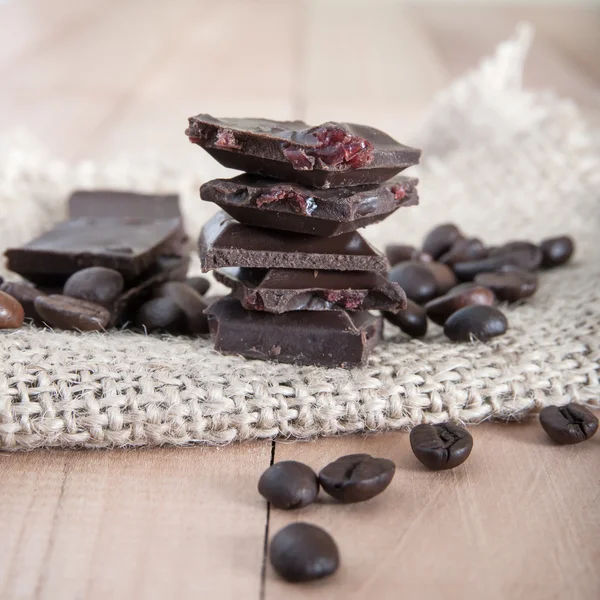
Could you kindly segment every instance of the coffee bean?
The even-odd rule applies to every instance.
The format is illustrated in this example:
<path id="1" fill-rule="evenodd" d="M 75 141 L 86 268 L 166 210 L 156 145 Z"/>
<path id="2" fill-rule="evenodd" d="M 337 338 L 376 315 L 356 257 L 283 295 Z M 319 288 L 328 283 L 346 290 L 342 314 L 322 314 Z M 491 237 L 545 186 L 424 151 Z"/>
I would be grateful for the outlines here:
<path id="1" fill-rule="evenodd" d="M 452 265 L 456 263 L 482 259 L 487 257 L 488 251 L 482 241 L 477 238 L 459 238 L 446 253 L 439 257 L 438 261 L 443 264 Z"/>
<path id="2" fill-rule="evenodd" d="M 411 261 L 418 261 L 429 262 L 433 259 L 430 255 L 423 253 L 413 246 L 407 245 L 392 244 L 385 247 L 385 253 L 391 266 L 394 266 L 402 262 Z"/>
<path id="3" fill-rule="evenodd" d="M 0 286 L 0 290 L 15 298 L 22 306 L 24 310 L 25 317 L 34 320 L 39 320 L 34 304 L 36 297 L 46 295 L 42 291 L 30 284 L 19 282 L 5 282 Z"/>
<path id="4" fill-rule="evenodd" d="M 454 341 L 469 341 L 474 338 L 483 342 L 493 337 L 501 335 L 505 333 L 508 327 L 508 322 L 504 314 L 494 307 L 483 305 L 472 305 L 461 309 L 453 313 L 446 321 L 444 325 L 444 332 L 447 337 Z"/>
<path id="5" fill-rule="evenodd" d="M 424 240 L 422 250 L 426 253 L 432 256 L 435 261 L 442 255 L 450 250 L 454 243 L 463 236 L 459 229 L 453 224 L 443 224 L 436 227 L 428 233 Z"/>
<path id="6" fill-rule="evenodd" d="M 527 242 L 518 242 L 522 245 L 511 249 L 509 244 L 492 251 L 490 248 L 490 255 L 488 258 L 475 261 L 461 262 L 454 264 L 453 269 L 458 278 L 462 280 L 473 280 L 476 275 L 485 272 L 495 272 L 508 265 L 514 266 L 524 270 L 531 271 L 536 270 L 541 265 L 542 254 L 540 249 L 536 246 Z M 505 246 L 509 246 L 508 251 Z"/>
<path id="7" fill-rule="evenodd" d="M 110 309 L 118 298 L 123 293 L 124 287 L 124 281 L 122 275 L 117 271 L 103 267 L 90 267 L 81 270 L 75 273 L 68 278 L 65 284 L 63 292 L 64 295 L 97 303 Z"/>
<path id="8" fill-rule="evenodd" d="M 0 329 L 15 329 L 21 327 L 25 318 L 23 306 L 12 296 L 0 290 Z"/>
<path id="9" fill-rule="evenodd" d="M 143 329 L 150 333 L 156 331 L 163 331 L 174 334 L 179 334 L 186 328 L 186 316 L 182 309 L 170 298 L 164 297 L 162 298 L 155 298 L 144 303 L 139 309 L 135 318 L 135 324 L 138 328 Z"/>
<path id="10" fill-rule="evenodd" d="M 508 265 L 497 272 L 491 273 L 481 273 L 475 276 L 475 282 L 492 290 L 496 296 L 500 301 L 515 302 L 533 295 L 537 289 L 538 283 L 538 278 L 536 274 L 529 271 L 525 271 L 516 267 Z"/>
<path id="11" fill-rule="evenodd" d="M 388 277 L 390 281 L 398 283 L 404 290 L 408 298 L 420 304 L 424 303 L 437 295 L 437 283 L 434 276 L 425 263 L 410 261 L 398 264 L 390 271 Z"/>
<path id="12" fill-rule="evenodd" d="M 436 282 L 436 296 L 443 295 L 457 285 L 458 279 L 450 267 L 442 263 L 434 261 L 426 264 L 426 266 L 433 275 Z"/>
<path id="13" fill-rule="evenodd" d="M 474 305 L 486 305 L 490 306 L 494 304 L 495 298 L 494 293 L 489 289 L 485 287 L 470 284 L 470 287 L 458 289 L 454 288 L 445 295 L 430 301 L 425 306 L 427 316 L 434 322 L 439 325 L 443 325 L 452 314 L 464 307 Z"/>
<path id="14" fill-rule="evenodd" d="M 425 309 L 408 298 L 406 309 L 395 313 L 384 312 L 383 314 L 386 320 L 398 327 L 405 333 L 410 336 L 416 338 L 423 337 L 427 331 L 427 318 Z"/>
<path id="15" fill-rule="evenodd" d="M 463 427 L 449 423 L 432 425 L 424 423 L 413 428 L 410 434 L 410 442 L 413 452 L 420 462 L 432 470 L 441 470 L 454 468 L 465 462 L 470 455 L 473 445 L 473 439 L 470 433 Z"/>
<path id="16" fill-rule="evenodd" d="M 547 434 L 555 441 L 560 444 L 575 444 L 586 440 L 592 437 L 597 431 L 599 422 L 598 418 L 589 410 L 583 406 L 572 403 L 559 407 L 554 405 L 545 407 L 540 413 L 539 417 L 541 425 Z"/>
<path id="17" fill-rule="evenodd" d="M 283 528 L 272 538 L 269 553 L 271 563 L 279 575 L 290 582 L 300 582 L 320 579 L 331 575 L 339 568 L 339 552 L 336 544 L 332 537 L 324 530 L 314 525 L 300 522 L 291 524 Z"/>
<path id="18" fill-rule="evenodd" d="M 156 291 L 155 296 L 158 298 L 170 298 L 183 312 L 185 316 L 185 321 L 183 333 L 192 335 L 208 333 L 209 329 L 208 324 L 208 319 L 204 312 L 206 305 L 200 294 L 185 283 L 181 282 L 169 282 L 160 286 Z"/>
<path id="19" fill-rule="evenodd" d="M 281 461 L 270 466 L 262 475 L 258 484 L 258 491 L 264 498 L 274 506 L 281 509 L 292 509 L 304 507 L 314 502 L 318 494 L 319 485 L 316 473 L 308 465 L 295 461 Z"/>
<path id="20" fill-rule="evenodd" d="M 569 261 L 573 254 L 575 247 L 574 242 L 570 236 L 562 236 L 558 237 L 545 239 L 541 242 L 540 247 L 542 254 L 542 267 L 547 268 L 552 268 L 563 264 Z"/>
<path id="21" fill-rule="evenodd" d="M 342 457 L 331 463 L 322 469 L 319 474 L 319 481 L 324 490 L 339 501 L 345 503 L 351 503 L 365 501 L 381 493 L 388 487 L 395 473 L 395 464 L 388 459 L 374 458 L 367 454 L 355 454 Z"/>
<path id="22" fill-rule="evenodd" d="M 91 331 L 97 331 L 105 329 L 111 321 L 111 316 L 108 310 L 99 304 L 62 295 L 55 294 L 47 296 L 39 296 L 35 299 L 34 306 L 40 318 L 50 326 L 66 330 Z"/>
<path id="23" fill-rule="evenodd" d="M 206 294 L 210 287 L 210 281 L 204 277 L 200 276 L 186 278 L 185 283 L 193 289 L 202 296 Z"/>

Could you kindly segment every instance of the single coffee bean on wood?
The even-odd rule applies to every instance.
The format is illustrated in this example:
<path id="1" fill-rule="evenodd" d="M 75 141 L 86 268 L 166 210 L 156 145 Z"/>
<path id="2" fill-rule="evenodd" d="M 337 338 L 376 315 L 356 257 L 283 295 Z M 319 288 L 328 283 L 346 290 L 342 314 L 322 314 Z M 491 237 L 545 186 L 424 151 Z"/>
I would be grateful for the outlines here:
<path id="1" fill-rule="evenodd" d="M 487 257 L 488 251 L 482 241 L 477 238 L 459 238 L 446 253 L 439 257 L 438 262 L 452 266 L 458 262 L 463 262 L 482 259 Z"/>
<path id="2" fill-rule="evenodd" d="M 34 304 L 35 300 L 38 296 L 43 296 L 46 294 L 34 286 L 33 285 L 21 282 L 4 282 L 0 287 L 0 291 L 4 292 L 16 299 L 22 306 L 24 310 L 25 317 L 34 320 L 39 320 Z"/>
<path id="3" fill-rule="evenodd" d="M 432 258 L 431 256 L 422 252 L 413 246 L 409 245 L 393 244 L 386 246 L 385 251 L 386 256 L 389 262 L 392 267 L 402 262 L 411 261 L 431 262 Z"/>
<path id="4" fill-rule="evenodd" d="M 564 264 L 570 260 L 574 252 L 575 246 L 573 239 L 569 235 L 545 239 L 541 242 L 540 247 L 542 254 L 542 268 L 552 268 Z"/>
<path id="5" fill-rule="evenodd" d="M 407 261 L 399 264 L 392 268 L 388 275 L 388 279 L 400 285 L 409 299 L 421 305 L 436 296 L 437 292 L 437 283 L 433 274 L 429 269 L 427 264 L 414 261 Z"/>
<path id="6" fill-rule="evenodd" d="M 449 423 L 432 425 L 428 424 L 420 424 L 413 428 L 410 434 L 410 443 L 414 454 L 422 464 L 433 470 L 453 469 L 466 461 L 470 454 L 473 446 L 473 439 L 470 433 L 463 427 Z"/>
<path id="7" fill-rule="evenodd" d="M 456 225 L 448 223 L 437 226 L 431 231 L 427 235 L 424 240 L 422 250 L 426 253 L 432 256 L 435 261 L 442 255 L 450 250 L 454 243 L 463 236 Z"/>
<path id="8" fill-rule="evenodd" d="M 338 568 L 340 560 L 337 546 L 331 535 L 321 528 L 311 524 L 299 522 L 291 524 L 283 528 L 272 538 L 269 551 L 269 555 L 271 563 L 278 574 L 289 582 L 301 582 L 319 579 L 332 575 Z"/>
<path id="9" fill-rule="evenodd" d="M 124 281 L 123 276 L 119 272 L 109 268 L 101 267 L 90 267 L 78 271 L 69 277 L 65 283 L 63 294 L 72 297 L 81 299 L 100 304 L 110 309 L 124 290 Z"/>
<path id="10" fill-rule="evenodd" d="M 498 300 L 508 302 L 516 302 L 522 299 L 530 297 L 536 292 L 538 284 L 538 279 L 537 274 L 508 265 L 499 271 L 491 273 L 481 273 L 476 275 L 474 281 L 479 284 L 492 290 Z"/>
<path id="11" fill-rule="evenodd" d="M 206 294 L 210 287 L 210 281 L 204 277 L 200 276 L 186 278 L 185 283 L 191 287 L 202 296 Z"/>
<path id="12" fill-rule="evenodd" d="M 364 501 L 370 499 L 384 491 L 390 483 L 395 473 L 395 464 L 388 459 L 374 458 L 367 454 L 356 454 L 342 457 L 331 463 L 322 469 L 319 474 L 319 481 L 324 490 L 331 496 L 344 503 L 351 503 Z"/>
<path id="13" fill-rule="evenodd" d="M 264 498 L 274 506 L 281 509 L 292 509 L 305 507 L 315 501 L 318 494 L 319 485 L 316 473 L 308 465 L 295 461 L 281 461 L 270 466 L 261 476 L 258 485 L 258 491 Z"/>
<path id="14" fill-rule="evenodd" d="M 94 331 L 104 330 L 108 325 L 111 319 L 109 311 L 102 305 L 84 300 L 56 294 L 47 296 L 38 296 L 35 301 L 35 308 L 40 318 L 50 326 L 65 330 Z"/>
<path id="15" fill-rule="evenodd" d="M 581 405 L 571 403 L 561 407 L 553 405 L 545 407 L 540 413 L 539 417 L 541 425 L 547 434 L 555 441 L 560 444 L 575 444 L 586 440 L 592 437 L 597 431 L 599 422 L 598 418 L 588 409 Z"/>
<path id="16" fill-rule="evenodd" d="M 14 297 L 0 290 L 0 329 L 15 329 L 22 326 L 25 316 L 23 307 Z"/>
<path id="17" fill-rule="evenodd" d="M 472 305 L 461 309 L 452 314 L 446 321 L 444 325 L 444 332 L 447 337 L 454 341 L 469 341 L 474 338 L 482 342 L 505 333 L 508 327 L 508 322 L 504 314 L 495 307 L 483 305 Z"/>
<path id="18" fill-rule="evenodd" d="M 162 331 L 174 334 L 178 334 L 185 328 L 186 320 L 185 314 L 182 310 L 171 298 L 165 297 L 151 299 L 141 306 L 135 318 L 135 324 L 138 328 L 143 329 L 150 333 L 156 331 Z"/>
<path id="19" fill-rule="evenodd" d="M 159 287 L 156 291 L 155 296 L 159 298 L 164 297 L 169 298 L 181 309 L 185 316 L 185 321 L 184 328 L 182 332 L 191 335 L 204 334 L 209 332 L 208 317 L 204 314 L 204 310 L 207 306 L 201 295 L 194 289 L 185 283 L 181 282 L 167 282 Z"/>
<path id="20" fill-rule="evenodd" d="M 383 312 L 384 318 L 392 324 L 400 328 L 403 332 L 412 337 L 416 338 L 423 337 L 427 332 L 428 323 L 425 308 L 408 299 L 406 309 L 395 313 Z"/>
<path id="21" fill-rule="evenodd" d="M 426 267 L 430 270 L 436 282 L 436 297 L 445 294 L 458 284 L 458 279 L 450 267 L 439 262 L 434 261 L 426 263 Z"/>
<path id="22" fill-rule="evenodd" d="M 474 305 L 486 305 L 490 306 L 494 304 L 495 298 L 494 293 L 488 288 L 476 285 L 469 285 L 469 287 L 459 289 L 455 288 L 443 296 L 433 299 L 425 305 L 426 315 L 435 323 L 443 326 L 447 319 L 454 313 L 464 307 Z"/>

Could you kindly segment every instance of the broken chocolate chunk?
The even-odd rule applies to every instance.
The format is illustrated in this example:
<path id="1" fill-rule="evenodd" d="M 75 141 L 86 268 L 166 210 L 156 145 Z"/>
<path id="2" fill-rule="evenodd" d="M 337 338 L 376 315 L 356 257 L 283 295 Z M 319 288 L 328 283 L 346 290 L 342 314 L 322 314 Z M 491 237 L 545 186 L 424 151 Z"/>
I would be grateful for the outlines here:
<path id="1" fill-rule="evenodd" d="M 230 266 L 261 268 L 315 269 L 348 271 L 385 271 L 388 266 L 387 259 L 375 249 L 356 231 L 329 238 L 285 232 L 242 225 L 221 211 L 215 215 L 203 228 L 199 240 L 199 252 L 203 271 Z"/>
<path id="2" fill-rule="evenodd" d="M 276 121 L 265 119 L 218 119 L 206 114 L 199 114 L 189 119 L 189 125 L 185 132 L 191 142 L 199 145 L 224 166 L 254 174 L 297 183 L 317 188 L 346 187 L 382 183 L 408 167 L 418 163 L 421 151 L 400 144 L 386 134 L 374 128 L 361 125 L 329 122 L 313 128 L 302 121 Z"/>
<path id="3" fill-rule="evenodd" d="M 233 290 L 232 295 L 239 300 L 245 309 L 277 313 L 305 310 L 312 311 L 324 311 L 342 309 L 350 311 L 381 310 L 395 313 L 406 308 L 406 297 L 399 285 L 388 281 L 382 274 L 374 272 L 352 272 L 274 269 L 224 268 L 215 272 L 215 278 Z"/>
<path id="4" fill-rule="evenodd" d="M 181 237 L 181 224 L 178 218 L 156 220 L 143 218 L 81 217 L 57 224 L 54 228 L 21 247 L 8 249 L 5 254 L 8 260 L 8 268 L 40 286 L 59 287 L 74 273 L 84 268 L 98 266 L 113 269 L 121 273 L 126 281 L 135 279 L 157 262 L 161 255 L 169 254 L 174 244 L 178 244 Z"/>
<path id="5" fill-rule="evenodd" d="M 263 312 L 245 310 L 235 298 L 227 297 L 213 303 L 205 311 L 209 318 L 209 326 L 216 350 L 228 354 L 237 354 L 250 358 L 314 366 L 347 368 L 364 364 L 381 337 L 383 319 L 366 311 L 349 313 L 341 310 L 328 312 L 310 311 L 297 311 L 275 315 Z"/>
<path id="6" fill-rule="evenodd" d="M 239 222 L 249 225 L 330 237 L 351 231 L 383 220 L 399 208 L 418 204 L 417 184 L 418 180 L 400 176 L 380 185 L 362 186 L 330 190 L 317 190 L 295 184 L 285 183 L 250 175 L 242 175 L 231 179 L 215 179 L 204 184 L 199 191 L 202 199 L 215 203 Z"/>

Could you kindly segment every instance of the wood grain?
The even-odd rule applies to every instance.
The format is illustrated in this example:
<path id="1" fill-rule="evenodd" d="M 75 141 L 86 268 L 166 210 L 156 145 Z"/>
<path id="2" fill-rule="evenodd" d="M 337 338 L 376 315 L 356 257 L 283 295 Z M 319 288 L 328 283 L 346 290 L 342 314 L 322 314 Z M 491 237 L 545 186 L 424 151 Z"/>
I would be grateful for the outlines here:
<path id="1" fill-rule="evenodd" d="M 157 599 L 196 596 L 231 598 L 257 598 L 259 594 L 266 516 L 264 503 L 256 491 L 256 481 L 270 461 L 271 442 L 217 448 L 161 449 L 126 451 L 51 451 L 0 456 L 0 538 L 3 544 L 0 559 L 0 597 L 8 599 L 27 598 L 54 599 L 138 598 Z"/>
<path id="2" fill-rule="evenodd" d="M 340 455 L 364 451 L 396 460 L 399 470 L 387 493 L 364 505 L 340 506 L 325 501 L 297 513 L 270 512 L 270 534 L 292 520 L 305 519 L 323 525 L 336 536 L 342 555 L 342 569 L 332 580 L 295 588 L 282 583 L 269 568 L 261 577 L 267 506 L 256 492 L 257 479 L 270 462 L 270 442 L 223 448 L 163 449 L 123 452 L 42 452 L 0 456 L 0 599 L 167 598 L 185 596 L 216 598 L 426 598 L 514 600 L 585 599 L 600 597 L 599 563 L 600 497 L 600 438 L 578 447 L 560 448 L 549 444 L 535 423 L 524 425 L 487 425 L 473 429 L 477 447 L 466 465 L 450 473 L 427 473 L 411 456 L 405 434 L 339 438 L 305 443 L 276 442 L 275 458 L 303 460 L 317 469 Z M 553 88 L 588 107 L 599 105 L 600 9 L 438 6 L 359 0 L 178 0 L 170 3 L 138 0 L 22 0 L 0 3 L 0 132 L 21 128 L 32 131 L 49 153 L 69 159 L 110 159 L 121 151 L 136 154 L 152 150 L 193 165 L 210 159 L 187 145 L 183 133 L 186 117 L 199 111 L 321 121 L 333 119 L 368 122 L 402 138 L 410 134 L 434 93 L 489 52 L 521 20 L 531 21 L 539 30 L 525 78 L 529 85 Z"/>

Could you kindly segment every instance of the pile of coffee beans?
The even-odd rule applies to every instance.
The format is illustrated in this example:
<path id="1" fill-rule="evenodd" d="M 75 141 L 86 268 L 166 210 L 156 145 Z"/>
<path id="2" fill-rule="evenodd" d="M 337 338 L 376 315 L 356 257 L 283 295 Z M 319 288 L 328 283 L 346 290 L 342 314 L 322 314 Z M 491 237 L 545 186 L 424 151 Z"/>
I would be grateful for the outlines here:
<path id="1" fill-rule="evenodd" d="M 427 333 L 428 319 L 443 327 L 445 335 L 453 341 L 487 340 L 506 333 L 509 322 L 496 305 L 500 303 L 515 303 L 531 297 L 537 291 L 538 279 L 536 271 L 560 266 L 569 261 L 574 252 L 574 241 L 567 236 L 545 239 L 538 245 L 526 240 L 513 241 L 497 247 L 487 247 L 480 239 L 466 237 L 455 224 L 438 225 L 425 237 L 421 250 L 406 244 L 396 244 L 386 247 L 386 255 L 392 267 L 388 275 L 390 281 L 398 283 L 406 293 L 409 302 L 406 309 L 395 314 L 384 313 L 385 319 L 413 338 L 423 337 Z"/>
<path id="2" fill-rule="evenodd" d="M 390 485 L 395 473 L 395 465 L 391 460 L 373 457 L 367 454 L 355 454 L 341 457 L 324 467 L 318 474 L 309 466 L 296 461 L 283 461 L 275 463 L 264 472 L 258 483 L 258 491 L 272 507 L 286 510 L 303 508 L 316 501 L 321 488 L 340 503 L 352 503 L 366 501 L 380 494 Z M 331 535 L 320 527 L 309 523 L 297 522 L 283 528 L 272 537 L 268 556 L 276 572 L 289 582 L 302 582 L 323 578 L 335 573 L 340 563 L 339 549 Z M 467 460 L 473 448 L 473 437 L 464 427 L 451 423 L 417 425 L 410 433 L 410 443 L 414 456 L 428 469 L 436 471 L 456 468 Z M 564 406 L 548 406 L 541 411 L 539 418 L 542 427 L 552 440 L 561 445 L 579 443 L 589 439 L 596 433 L 599 423 L 598 418 L 584 406 L 571 403 Z"/>

